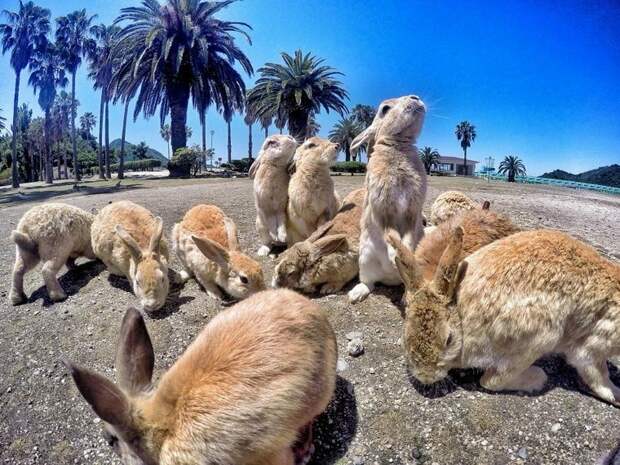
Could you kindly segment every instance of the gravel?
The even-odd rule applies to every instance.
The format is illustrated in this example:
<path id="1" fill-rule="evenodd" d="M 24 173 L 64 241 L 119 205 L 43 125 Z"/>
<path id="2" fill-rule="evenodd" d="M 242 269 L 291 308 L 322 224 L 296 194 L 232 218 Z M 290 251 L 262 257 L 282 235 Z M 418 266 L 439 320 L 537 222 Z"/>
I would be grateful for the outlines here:
<path id="1" fill-rule="evenodd" d="M 314 298 L 327 311 L 337 334 L 340 353 L 336 394 L 327 412 L 318 419 L 315 431 L 316 454 L 311 464 L 423 464 L 427 465 L 594 464 L 610 453 L 618 443 L 620 411 L 590 396 L 573 369 L 558 357 L 551 356 L 537 362 L 549 375 L 550 383 L 541 395 L 527 396 L 516 393 L 489 393 L 479 387 L 479 370 L 457 370 L 442 384 L 423 388 L 408 374 L 400 345 L 402 318 L 397 305 L 403 289 L 381 287 L 363 303 L 351 307 L 345 298 L 350 285 L 340 295 Z M 31 272 L 24 281 L 30 303 L 14 308 L 6 303 L 15 248 L 7 238 L 24 211 L 43 200 L 56 199 L 87 209 L 100 209 L 112 200 L 131 199 L 146 206 L 163 218 L 168 231 L 194 203 L 213 203 L 223 208 L 238 224 L 241 247 L 254 253 L 257 247 L 250 180 L 242 179 L 125 181 L 120 189 L 90 189 L 87 184 L 78 193 L 64 187 L 26 190 L 25 202 L 9 191 L 0 192 L 0 281 L 0 351 L 4 358 L 0 366 L 0 464 L 119 464 L 101 435 L 101 424 L 80 396 L 61 362 L 62 356 L 111 377 L 119 325 L 126 307 L 135 301 L 125 280 L 111 277 L 100 263 L 81 260 L 77 271 L 63 271 L 61 282 L 70 298 L 55 305 L 47 300 L 39 272 Z M 425 212 L 439 192 L 458 188 L 478 200 L 491 200 L 492 208 L 510 215 L 516 223 L 525 228 L 548 227 L 561 229 L 587 241 L 608 257 L 620 259 L 620 198 L 587 191 L 448 178 L 431 178 Z M 163 311 L 146 322 L 156 351 L 156 377 L 174 362 L 209 319 L 224 308 L 208 298 L 192 280 L 181 289 L 174 288 Z M 340 196 L 363 184 L 360 176 L 334 177 Z M 347 356 L 352 341 L 363 342 L 364 356 L 355 358 Z M 264 258 L 268 282 L 274 266 L 273 259 Z M 619 369 L 610 365 L 613 380 L 620 385 Z"/>

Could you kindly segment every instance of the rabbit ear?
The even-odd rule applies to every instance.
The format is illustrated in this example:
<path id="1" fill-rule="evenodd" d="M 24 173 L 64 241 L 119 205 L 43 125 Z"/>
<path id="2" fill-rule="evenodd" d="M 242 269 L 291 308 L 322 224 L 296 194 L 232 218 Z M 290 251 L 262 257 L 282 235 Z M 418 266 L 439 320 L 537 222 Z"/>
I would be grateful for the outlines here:
<path id="1" fill-rule="evenodd" d="M 256 159 L 255 159 L 253 163 L 250 167 L 248 174 L 250 179 L 252 179 L 255 177 L 256 171 L 257 171 L 259 167 L 261 162 L 261 158 L 260 157 Z"/>
<path id="2" fill-rule="evenodd" d="M 161 240 L 163 232 L 163 222 L 160 216 L 155 219 L 156 222 L 153 234 L 152 234 L 149 245 L 149 252 L 155 252 L 159 249 L 159 244 Z"/>
<path id="3" fill-rule="evenodd" d="M 374 140 L 376 132 L 375 122 L 373 123 L 352 140 L 350 150 L 353 153 L 357 153 L 362 145 L 367 144 L 368 149 L 374 144 Z"/>
<path id="4" fill-rule="evenodd" d="M 457 270 L 459 263 L 462 250 L 463 236 L 464 232 L 462 227 L 459 226 L 454 229 L 449 243 L 447 247 L 444 251 L 439 261 L 435 274 L 433 282 L 435 289 L 441 294 L 445 296 L 451 296 L 456 282 Z"/>
<path id="5" fill-rule="evenodd" d="M 310 242 L 314 242 L 324 237 L 333 226 L 333 221 L 329 221 L 318 228 L 307 240 Z"/>
<path id="6" fill-rule="evenodd" d="M 337 234 L 324 237 L 318 240 L 313 243 L 313 257 L 317 259 L 334 252 L 340 249 L 347 247 L 347 236 L 344 234 Z"/>
<path id="7" fill-rule="evenodd" d="M 119 385 L 131 394 L 136 394 L 146 389 L 151 381 L 154 365 L 154 356 L 152 344 L 143 319 L 139 311 L 134 308 L 128 308 L 122 322 L 115 364 Z"/>
<path id="8" fill-rule="evenodd" d="M 412 251 L 401 242 L 400 235 L 394 230 L 390 230 L 386 233 L 385 238 L 386 242 L 393 248 L 393 253 L 395 253 L 394 261 L 403 282 L 407 290 L 417 290 L 423 285 L 423 278 L 417 265 L 415 257 Z M 392 251 L 387 252 L 391 253 Z"/>
<path id="9" fill-rule="evenodd" d="M 131 235 L 118 223 L 115 227 L 115 231 L 134 258 L 134 259 L 139 260 L 142 255 L 142 251 L 139 245 Z"/>
<path id="10" fill-rule="evenodd" d="M 221 267 L 226 268 L 228 267 L 230 258 L 227 250 L 225 249 L 219 244 L 207 238 L 202 238 L 192 235 L 192 239 L 196 245 L 206 258 L 210 259 Z"/>

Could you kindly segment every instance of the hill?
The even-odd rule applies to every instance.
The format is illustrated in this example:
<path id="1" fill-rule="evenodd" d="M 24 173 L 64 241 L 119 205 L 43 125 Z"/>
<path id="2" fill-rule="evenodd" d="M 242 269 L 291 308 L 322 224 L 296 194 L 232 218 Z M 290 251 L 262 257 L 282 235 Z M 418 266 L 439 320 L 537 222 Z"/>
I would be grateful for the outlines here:
<path id="1" fill-rule="evenodd" d="M 148 150 L 148 158 L 156 159 L 161 161 L 163 166 L 166 166 L 168 159 L 162 154 L 158 151 L 154 149 L 149 147 Z M 130 161 L 134 160 L 133 151 L 135 145 L 125 140 L 125 151 L 126 155 L 125 160 Z M 110 147 L 116 151 L 120 151 L 121 139 L 115 139 L 110 143 Z"/>
<path id="2" fill-rule="evenodd" d="M 558 179 L 580 182 L 603 185 L 614 187 L 620 187 L 620 165 L 614 163 L 613 165 L 602 167 L 584 172 L 576 175 L 562 170 L 555 170 L 551 172 L 543 174 L 541 177 L 545 178 Z"/>

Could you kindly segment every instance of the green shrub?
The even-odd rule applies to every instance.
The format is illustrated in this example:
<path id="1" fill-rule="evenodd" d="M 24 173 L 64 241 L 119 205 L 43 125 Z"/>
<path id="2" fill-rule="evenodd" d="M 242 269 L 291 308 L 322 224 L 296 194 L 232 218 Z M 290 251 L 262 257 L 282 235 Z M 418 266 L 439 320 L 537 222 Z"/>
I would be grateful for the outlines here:
<path id="1" fill-rule="evenodd" d="M 352 175 L 356 173 L 366 173 L 366 165 L 363 163 L 355 161 L 344 162 L 337 162 L 331 167 L 331 171 L 339 173 L 349 173 Z"/>
<path id="2" fill-rule="evenodd" d="M 196 170 L 196 166 L 199 166 L 201 159 L 201 153 L 193 148 L 181 148 L 176 151 L 168 164 L 168 168 L 170 172 L 170 177 L 189 177 L 192 173 L 192 169 Z"/>
<path id="3" fill-rule="evenodd" d="M 124 170 L 131 171 L 145 171 L 150 170 L 161 167 L 162 164 L 160 160 L 152 159 L 144 159 L 138 160 L 128 161 L 124 162 Z M 118 163 L 111 165 L 111 170 L 115 172 L 118 171 L 119 165 Z"/>
<path id="4" fill-rule="evenodd" d="M 245 158 L 237 160 L 232 160 L 231 163 L 225 163 L 221 164 L 221 168 L 244 173 L 248 172 L 251 165 L 249 158 Z"/>

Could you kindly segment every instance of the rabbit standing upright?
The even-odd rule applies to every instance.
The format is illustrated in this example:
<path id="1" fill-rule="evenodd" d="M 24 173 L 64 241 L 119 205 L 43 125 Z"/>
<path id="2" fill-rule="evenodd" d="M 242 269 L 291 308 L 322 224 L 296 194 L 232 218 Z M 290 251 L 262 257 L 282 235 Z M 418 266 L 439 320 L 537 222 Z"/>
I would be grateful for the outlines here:
<path id="1" fill-rule="evenodd" d="M 286 290 L 272 290 L 256 294 L 214 317 L 175 363 L 156 384 L 152 383 L 154 360 L 153 348 L 141 314 L 129 308 L 122 323 L 115 364 L 118 385 L 98 374 L 66 362 L 80 392 L 101 419 L 125 465 L 298 465 L 307 463 L 313 451 L 312 426 L 314 419 L 325 410 L 335 391 L 337 351 L 336 338 L 325 312 L 317 305 L 299 294 Z"/>
<path id="2" fill-rule="evenodd" d="M 421 131 L 426 111 L 426 107 L 419 97 L 413 95 L 382 101 L 373 123 L 352 142 L 352 149 L 357 150 L 361 144 L 375 142 L 372 146 L 372 156 L 368 163 L 365 185 L 367 190 L 361 224 L 359 267 L 360 282 L 349 293 L 349 301 L 359 302 L 368 296 L 378 282 L 388 285 L 396 285 L 401 283 L 401 279 L 389 255 L 384 235 L 389 228 L 395 230 L 408 248 L 412 251 L 423 235 L 423 223 L 422 208 L 426 193 L 426 172 L 414 145 Z"/>
<path id="3" fill-rule="evenodd" d="M 290 176 L 288 168 L 293 158 L 297 144 L 293 137 L 285 135 L 274 135 L 267 138 L 264 142 L 258 157 L 251 167 L 249 174 L 253 180 L 255 205 L 257 210 L 256 227 L 261 243 L 256 255 L 263 256 L 268 255 L 273 245 L 285 245 L 287 241 L 286 218 L 286 213 L 288 198 L 288 187 Z"/>
<path id="4" fill-rule="evenodd" d="M 426 385 L 446 378 L 449 369 L 475 367 L 485 369 L 480 384 L 488 390 L 506 390 L 539 391 L 545 386 L 547 376 L 541 368 L 532 364 L 547 353 L 562 353 L 595 395 L 620 407 L 620 388 L 611 383 L 606 362 L 620 355 L 620 266 L 603 258 L 591 247 L 559 231 L 541 230 L 519 232 L 491 243 L 469 256 L 459 265 L 463 244 L 463 229 L 459 226 L 454 231 L 449 244 L 442 255 L 433 279 L 426 280 L 408 248 L 402 244 L 397 234 L 388 233 L 387 239 L 396 250 L 395 260 L 405 285 L 407 306 L 403 340 L 405 355 L 414 376 Z"/>

